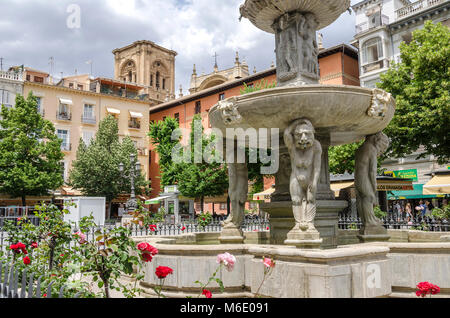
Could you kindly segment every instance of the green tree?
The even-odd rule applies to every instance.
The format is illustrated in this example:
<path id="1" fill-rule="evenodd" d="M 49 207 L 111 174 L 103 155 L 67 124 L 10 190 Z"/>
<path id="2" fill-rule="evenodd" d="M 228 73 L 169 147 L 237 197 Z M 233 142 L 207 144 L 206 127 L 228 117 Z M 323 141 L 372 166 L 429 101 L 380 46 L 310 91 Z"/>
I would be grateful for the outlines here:
<path id="1" fill-rule="evenodd" d="M 37 99 L 30 93 L 26 100 L 23 96 L 17 95 L 16 100 L 16 107 L 9 109 L 2 105 L 1 109 L 0 134 L 0 193 L 5 193 L 22 199 L 22 205 L 26 207 L 26 196 L 36 196 L 47 195 L 50 191 L 58 188 L 64 184 L 61 163 L 65 155 L 61 152 L 61 140 L 56 136 L 53 124 L 49 121 L 42 118 L 37 109 Z"/>
<path id="2" fill-rule="evenodd" d="M 131 185 L 130 181 L 128 177 L 131 168 L 130 155 L 132 152 L 138 158 L 137 150 L 129 137 L 125 137 L 120 144 L 118 133 L 118 125 L 116 119 L 110 115 L 100 122 L 98 131 L 94 139 L 88 147 L 84 143 L 81 139 L 70 175 L 69 182 L 72 187 L 79 190 L 86 196 L 105 196 L 108 203 L 107 219 L 111 214 L 111 202 L 121 193 L 130 193 Z M 141 193 L 148 185 L 144 177 L 141 172 L 135 180 L 135 186 L 137 194 Z M 120 162 L 124 164 L 124 172 L 120 173 L 119 166 Z"/>
<path id="3" fill-rule="evenodd" d="M 172 156 L 172 149 L 179 143 L 181 136 L 176 140 L 172 140 L 172 135 L 175 130 L 179 128 L 179 125 L 177 120 L 168 116 L 164 121 L 151 122 L 148 135 L 150 139 L 151 144 L 155 146 L 155 149 L 159 156 L 159 162 L 158 162 L 160 173 L 160 182 L 162 186 L 165 186 L 177 184 L 178 180 L 178 173 L 177 166 L 173 163 Z"/>
<path id="4" fill-rule="evenodd" d="M 400 47 L 401 57 L 401 62 L 392 66 L 387 73 L 381 75 L 381 82 L 377 86 L 389 92 L 396 98 L 397 103 L 395 116 L 385 132 L 391 138 L 390 154 L 396 157 L 403 157 L 416 151 L 420 146 L 424 146 L 425 152 L 420 156 L 434 155 L 441 164 L 449 161 L 450 157 L 450 144 L 449 139 L 450 131 L 450 32 L 448 28 L 440 23 L 434 24 L 430 21 L 426 21 L 424 28 L 413 32 L 412 42 L 408 44 L 402 43 Z"/>
<path id="5" fill-rule="evenodd" d="M 350 174 L 354 172 L 355 166 L 355 153 L 357 149 L 361 146 L 363 142 L 357 142 L 359 143 L 354 143 L 340 146 L 330 147 L 329 152 L 329 165 L 331 174 L 343 174 L 346 172 L 350 173 Z"/>
<path id="6" fill-rule="evenodd" d="M 195 163 L 196 152 L 198 157 L 204 158 L 205 149 L 214 142 L 216 136 L 204 134 L 204 129 L 199 115 L 195 115 L 191 125 L 191 134 L 189 143 L 191 160 L 192 163 L 181 163 L 177 164 L 178 176 L 178 184 L 180 192 L 186 197 L 201 198 L 201 211 L 203 214 L 204 208 L 204 197 L 210 197 L 219 196 L 224 194 L 228 187 L 228 182 L 227 169 L 226 165 L 211 158 L 210 163 L 204 160 L 200 163 Z M 200 138 L 194 138 L 195 131 L 202 133 Z"/>

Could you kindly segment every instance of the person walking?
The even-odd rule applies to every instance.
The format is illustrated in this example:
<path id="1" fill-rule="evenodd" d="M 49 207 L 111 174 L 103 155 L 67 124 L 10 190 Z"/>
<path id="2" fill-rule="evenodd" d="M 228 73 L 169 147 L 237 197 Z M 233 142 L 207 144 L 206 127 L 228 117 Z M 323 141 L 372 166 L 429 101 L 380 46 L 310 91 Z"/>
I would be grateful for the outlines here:
<path id="1" fill-rule="evenodd" d="M 409 223 L 413 217 L 411 204 L 408 202 L 405 207 L 405 211 L 408 224 Z"/>

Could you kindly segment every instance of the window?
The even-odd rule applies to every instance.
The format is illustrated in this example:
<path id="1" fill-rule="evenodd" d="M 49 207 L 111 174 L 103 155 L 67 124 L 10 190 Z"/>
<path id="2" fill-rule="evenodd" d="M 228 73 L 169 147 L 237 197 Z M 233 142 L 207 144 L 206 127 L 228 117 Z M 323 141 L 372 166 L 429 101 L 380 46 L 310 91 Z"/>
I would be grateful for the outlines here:
<path id="1" fill-rule="evenodd" d="M 26 75 L 26 79 L 27 81 L 31 81 L 31 75 L 27 74 L 29 75 Z"/>
<path id="2" fill-rule="evenodd" d="M 227 203 L 220 203 L 220 210 L 227 210 Z"/>
<path id="3" fill-rule="evenodd" d="M 74 83 L 69 83 L 69 88 L 73 88 L 74 87 Z"/>
<path id="4" fill-rule="evenodd" d="M 165 116 L 163 116 L 163 121 L 165 121 L 167 117 Z"/>
<path id="5" fill-rule="evenodd" d="M 159 89 L 160 87 L 160 74 L 158 71 L 156 74 L 156 88 Z"/>
<path id="6" fill-rule="evenodd" d="M 166 79 L 163 79 L 162 82 L 162 89 L 165 90 L 166 86 Z"/>
<path id="7" fill-rule="evenodd" d="M 38 113 L 42 113 L 42 98 L 40 97 L 35 97 L 37 102 L 37 109 Z"/>
<path id="8" fill-rule="evenodd" d="M 77 90 L 83 90 L 83 85 L 79 84 L 78 84 L 77 88 L 79 89 Z"/>
<path id="9" fill-rule="evenodd" d="M 0 89 L 0 105 L 10 106 L 10 95 L 11 93 L 9 91 L 2 89 Z"/>
<path id="10" fill-rule="evenodd" d="M 67 130 L 59 129 L 58 128 L 57 133 L 58 138 L 62 140 L 61 149 L 64 150 L 70 150 L 70 144 L 69 131 Z"/>
<path id="11" fill-rule="evenodd" d="M 225 99 L 225 93 L 221 93 L 223 94 L 219 94 L 219 101 L 221 101 Z"/>
<path id="12" fill-rule="evenodd" d="M 383 58 L 383 50 L 381 38 L 376 38 L 369 40 L 364 43 L 362 52 L 363 54 L 363 64 L 367 64 L 371 63 L 376 62 Z"/>
<path id="13" fill-rule="evenodd" d="M 88 146 L 90 145 L 92 140 L 94 137 L 94 132 L 90 131 L 83 131 L 82 139 L 86 146 Z"/>
<path id="14" fill-rule="evenodd" d="M 132 82 L 132 71 L 129 71 L 128 76 L 128 78 L 129 82 Z"/>
<path id="15" fill-rule="evenodd" d="M 201 112 L 201 101 L 197 101 L 195 105 L 195 114 L 200 114 Z"/>
<path id="16" fill-rule="evenodd" d="M 175 115 L 174 116 L 178 123 L 180 122 L 179 115 L 179 113 L 175 113 Z"/>
<path id="17" fill-rule="evenodd" d="M 89 104 L 85 104 L 84 106 L 84 110 L 83 114 L 85 118 L 94 118 L 94 106 Z"/>
<path id="18" fill-rule="evenodd" d="M 153 74 L 151 74 L 150 77 L 150 86 L 153 87 Z"/>
<path id="19" fill-rule="evenodd" d="M 372 28 L 377 27 L 381 25 L 381 12 L 379 11 L 373 14 L 368 17 L 369 19 L 369 28 Z"/>
<path id="20" fill-rule="evenodd" d="M 70 120 L 70 118 L 69 105 L 67 104 L 60 103 L 59 105 L 58 119 L 66 120 Z"/>

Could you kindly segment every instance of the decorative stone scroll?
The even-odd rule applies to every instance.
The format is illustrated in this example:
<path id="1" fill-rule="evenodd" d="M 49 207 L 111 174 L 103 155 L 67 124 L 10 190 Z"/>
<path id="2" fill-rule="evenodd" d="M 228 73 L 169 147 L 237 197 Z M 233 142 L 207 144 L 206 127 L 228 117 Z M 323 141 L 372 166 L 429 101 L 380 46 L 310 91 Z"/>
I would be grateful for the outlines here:
<path id="1" fill-rule="evenodd" d="M 219 106 L 219 109 L 223 120 L 226 125 L 231 125 L 238 124 L 242 122 L 242 118 L 240 114 L 239 113 L 237 105 L 235 103 L 236 99 L 235 98 L 231 98 L 226 100 L 218 102 Z"/>
<path id="2" fill-rule="evenodd" d="M 392 95 L 380 89 L 374 89 L 373 92 L 372 104 L 371 105 L 367 112 L 367 115 L 371 117 L 379 118 L 383 118 L 385 117 L 388 110 L 388 104 L 390 101 L 392 97 Z"/>

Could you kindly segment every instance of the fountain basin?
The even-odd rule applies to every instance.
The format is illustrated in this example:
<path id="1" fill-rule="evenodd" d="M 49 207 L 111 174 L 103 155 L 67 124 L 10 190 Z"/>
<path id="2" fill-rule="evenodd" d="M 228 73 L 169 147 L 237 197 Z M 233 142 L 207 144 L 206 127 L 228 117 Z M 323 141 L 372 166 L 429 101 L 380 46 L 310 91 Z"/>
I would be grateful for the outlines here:
<path id="1" fill-rule="evenodd" d="M 250 0 L 246 0 L 243 6 L 241 6 L 240 11 L 242 16 L 249 19 L 253 24 L 262 30 L 270 33 L 274 33 L 272 25 L 276 19 L 286 13 L 295 12 L 314 13 L 319 24 L 318 29 L 324 28 L 336 20 L 344 12 L 350 7 L 350 0 L 328 0 L 324 1 L 314 0 L 278 0 L 272 1 Z"/>
<path id="2" fill-rule="evenodd" d="M 390 94 L 378 89 L 373 89 L 350 86 L 318 85 L 305 85 L 293 87 L 280 87 L 262 90 L 252 93 L 230 98 L 220 102 L 210 109 L 209 116 L 212 127 L 220 129 L 225 137 L 227 128 L 257 129 L 264 128 L 280 128 L 280 135 L 289 125 L 293 121 L 300 118 L 306 118 L 310 120 L 318 134 L 330 135 L 331 146 L 346 144 L 363 140 L 365 136 L 377 133 L 386 128 L 393 117 L 395 112 L 395 101 Z"/>

